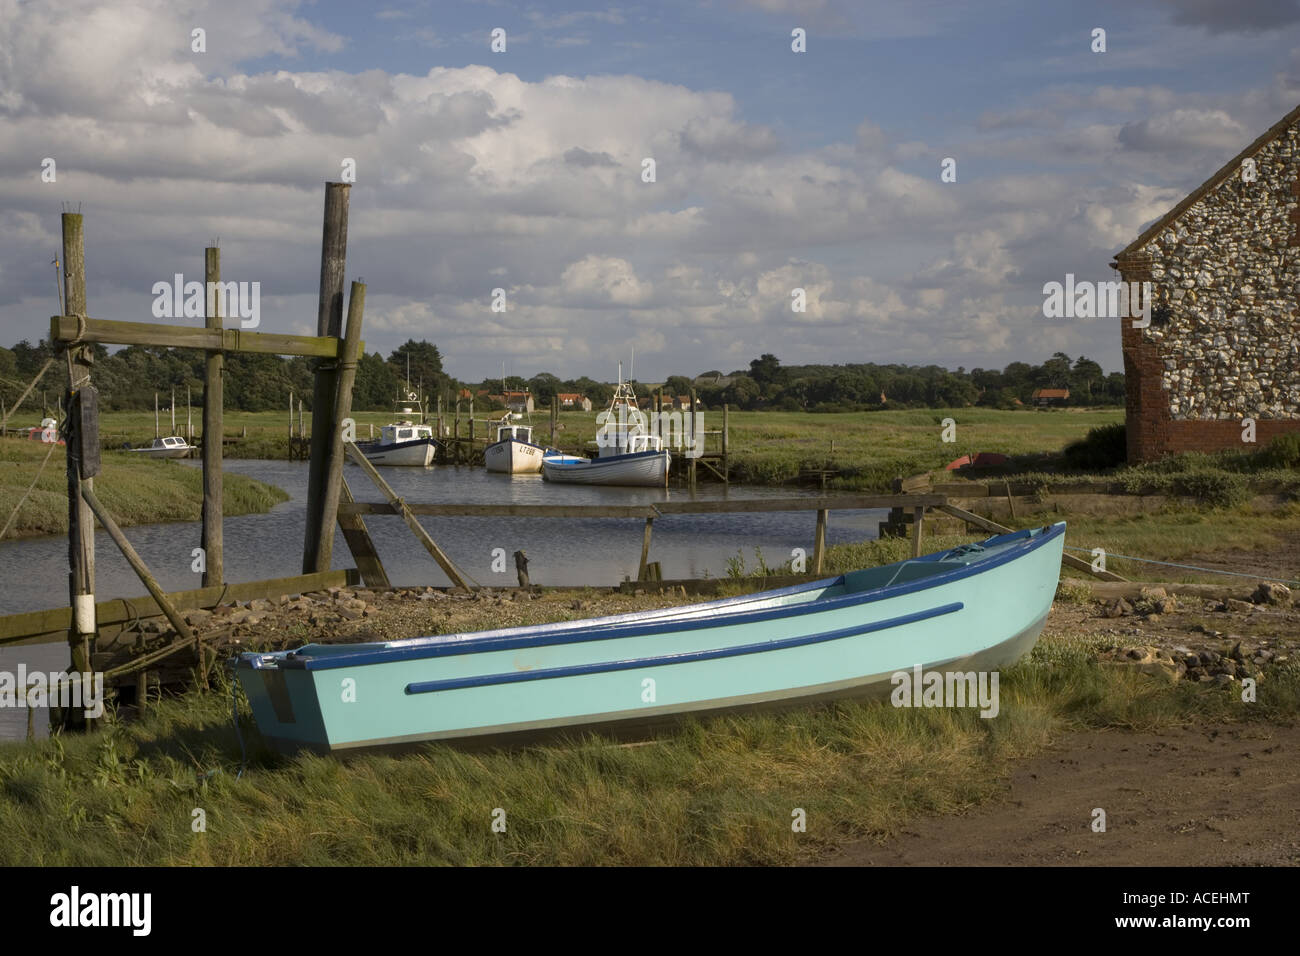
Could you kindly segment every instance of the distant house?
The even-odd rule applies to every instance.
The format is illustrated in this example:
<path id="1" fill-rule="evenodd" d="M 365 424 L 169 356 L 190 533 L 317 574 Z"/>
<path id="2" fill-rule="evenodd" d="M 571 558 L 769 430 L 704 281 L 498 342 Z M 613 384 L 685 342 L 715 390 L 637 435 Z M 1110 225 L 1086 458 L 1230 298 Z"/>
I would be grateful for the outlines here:
<path id="1" fill-rule="evenodd" d="M 1062 404 L 1069 399 L 1070 393 L 1068 388 L 1043 388 L 1034 390 L 1031 397 L 1034 402 L 1039 405 Z"/>
<path id="2" fill-rule="evenodd" d="M 589 398 L 577 393 L 557 393 L 556 398 L 561 410 L 580 410 L 586 412 L 590 412 L 593 406 Z"/>
<path id="3" fill-rule="evenodd" d="M 674 408 L 685 411 L 691 409 L 691 401 L 689 395 L 676 395 Z M 698 409 L 700 405 L 700 401 L 697 397 L 696 402 L 696 408 Z"/>

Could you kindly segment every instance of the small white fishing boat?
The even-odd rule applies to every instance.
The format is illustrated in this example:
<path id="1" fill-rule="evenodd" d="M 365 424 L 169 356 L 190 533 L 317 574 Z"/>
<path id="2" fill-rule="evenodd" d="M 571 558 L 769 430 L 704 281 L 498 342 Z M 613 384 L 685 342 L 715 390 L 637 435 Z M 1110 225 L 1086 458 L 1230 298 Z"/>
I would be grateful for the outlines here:
<path id="1" fill-rule="evenodd" d="M 664 447 L 661 436 L 650 433 L 646 427 L 645 417 L 638 408 L 632 384 L 619 381 L 609 409 L 596 418 L 600 427 L 596 435 L 597 454 L 592 458 L 561 454 L 557 452 L 545 455 L 542 460 L 543 479 L 551 482 L 576 484 L 663 487 L 667 486 L 671 456 Z"/>
<path id="2" fill-rule="evenodd" d="M 543 457 L 548 450 L 533 442 L 531 426 L 512 423 L 509 412 L 497 425 L 497 440 L 485 449 L 485 463 L 487 471 L 510 474 L 536 474 L 541 470 Z"/>
<path id="3" fill-rule="evenodd" d="M 383 426 L 379 440 L 357 442 L 357 447 L 371 463 L 376 465 L 426 467 L 433 463 L 438 446 L 432 426 L 415 423 L 411 421 L 401 421 Z"/>
<path id="4" fill-rule="evenodd" d="M 142 455 L 149 458 L 162 459 L 174 459 L 187 457 L 194 448 L 183 437 L 175 436 L 155 438 L 150 446 L 146 447 L 128 449 L 129 452 Z"/>

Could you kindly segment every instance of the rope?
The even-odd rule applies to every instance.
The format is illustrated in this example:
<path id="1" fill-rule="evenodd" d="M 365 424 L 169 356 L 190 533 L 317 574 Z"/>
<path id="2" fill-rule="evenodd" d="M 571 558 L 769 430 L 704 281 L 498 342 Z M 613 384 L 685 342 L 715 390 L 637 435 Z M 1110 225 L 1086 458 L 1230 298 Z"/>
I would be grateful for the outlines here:
<path id="1" fill-rule="evenodd" d="M 44 469 L 57 445 L 56 443 L 51 443 L 48 451 L 39 468 L 33 481 L 14 508 L 0 533 L 0 540 L 2 540 L 12 524 L 19 510 L 39 481 Z"/>
<path id="2" fill-rule="evenodd" d="M 237 699 L 238 680 L 237 673 L 232 671 L 231 680 L 232 715 L 234 727 L 241 751 L 241 764 L 236 779 L 240 779 L 247 765 L 246 747 L 239 724 L 238 706 Z"/>
<path id="3" fill-rule="evenodd" d="M 1256 574 L 1249 574 L 1155 560 L 1117 554 L 1107 552 L 1105 557 L 1139 562 L 1221 575 L 1233 576 L 1281 583 L 1300 588 L 1300 582 L 1279 578 L 1268 577 Z M 1066 545 L 1065 549 L 1091 553 L 1091 549 Z"/>

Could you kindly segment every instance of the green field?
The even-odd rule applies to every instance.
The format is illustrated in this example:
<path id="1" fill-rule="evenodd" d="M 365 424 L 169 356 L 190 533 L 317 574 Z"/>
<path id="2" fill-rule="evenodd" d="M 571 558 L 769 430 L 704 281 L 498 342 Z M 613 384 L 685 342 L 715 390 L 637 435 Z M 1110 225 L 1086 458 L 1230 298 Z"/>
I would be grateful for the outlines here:
<path id="1" fill-rule="evenodd" d="M 121 526 L 201 519 L 202 471 L 170 461 L 144 460 L 137 456 L 111 452 L 102 455 L 102 473 L 94 479 L 96 495 Z M 0 440 L 0 528 L 14 514 L 14 521 L 4 538 L 67 533 L 67 489 L 65 448 L 55 445 L 9 438 Z M 283 490 L 241 475 L 227 474 L 224 478 L 223 514 L 230 515 L 264 513 L 289 497 Z M 30 487 L 30 493 L 15 515 L 13 511 Z M 39 480 L 31 487 L 39 471 Z"/>
<path id="2" fill-rule="evenodd" d="M 893 477 L 939 468 L 966 453 L 990 452 L 1027 456 L 1059 452 L 1065 445 L 1084 437 L 1091 428 L 1124 420 L 1122 408 L 1030 410 L 972 408 L 815 414 L 795 412 L 734 412 L 729 415 L 731 480 L 757 484 L 778 484 L 809 480 L 809 471 L 829 470 L 838 472 L 829 487 L 858 490 L 887 489 Z M 224 428 L 226 436 L 241 439 L 225 447 L 228 458 L 287 458 L 289 421 L 287 412 L 226 413 Z M 115 412 L 102 415 L 101 434 L 105 447 L 147 444 L 154 436 L 154 416 L 147 412 Z M 561 414 L 555 443 L 569 451 L 589 449 L 596 432 L 595 413 L 566 412 Z M 358 438 L 364 439 L 394 418 L 392 412 L 355 412 Z M 531 416 L 539 440 L 549 441 L 549 420 L 544 410 Z M 501 414 L 480 410 L 476 411 L 475 437 L 487 434 L 488 420 Z M 717 432 L 722 426 L 722 411 L 705 411 L 704 430 Z M 943 420 L 951 418 L 955 424 L 955 442 L 943 442 Z M 706 451 L 720 448 L 720 436 L 708 435 Z M 469 435 L 468 412 L 463 412 L 459 435 Z M 171 434 L 170 418 L 164 415 L 163 434 Z M 183 416 L 178 416 L 178 434 L 185 434 Z M 455 415 L 446 415 L 444 421 L 450 429 Z M 195 412 L 196 434 L 200 416 Z"/>

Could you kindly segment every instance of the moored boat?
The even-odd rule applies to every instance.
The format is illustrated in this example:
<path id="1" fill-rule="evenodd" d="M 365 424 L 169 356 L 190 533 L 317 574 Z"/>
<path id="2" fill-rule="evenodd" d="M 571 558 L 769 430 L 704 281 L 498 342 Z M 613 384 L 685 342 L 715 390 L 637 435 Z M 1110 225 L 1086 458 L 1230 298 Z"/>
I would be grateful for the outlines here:
<path id="1" fill-rule="evenodd" d="M 233 663 L 260 732 L 280 751 L 344 752 L 453 740 L 479 744 L 516 742 L 569 730 L 623 732 L 699 714 L 793 706 L 822 700 L 888 694 L 901 673 L 995 671 L 1028 653 L 1047 619 L 1059 576 L 1065 524 L 1011 533 L 914 559 L 772 591 L 692 605 L 585 620 L 354 645 L 307 645 L 292 651 L 238 654 Z"/>
<path id="2" fill-rule="evenodd" d="M 596 437 L 597 451 L 595 456 L 590 458 L 553 452 L 544 456 L 541 465 L 544 479 L 551 482 L 576 484 L 667 487 L 671 455 L 664 447 L 662 437 L 648 432 L 630 383 L 622 382 L 620 369 L 620 380 L 608 410 L 596 418 L 599 426 Z"/>
<path id="3" fill-rule="evenodd" d="M 424 467 L 432 464 L 439 444 L 433 433 L 433 427 L 408 421 L 401 421 L 383 426 L 380 438 L 373 441 L 356 442 L 357 447 L 372 464 L 388 466 L 405 466 Z"/>
<path id="4" fill-rule="evenodd" d="M 176 436 L 154 438 L 150 446 L 144 447 L 127 449 L 130 453 L 142 455 L 149 458 L 162 459 L 186 458 L 194 448 L 186 442 L 185 438 Z"/>
<path id="5" fill-rule="evenodd" d="M 532 441 L 532 427 L 528 425 L 513 424 L 508 413 L 497 425 L 497 440 L 485 448 L 485 467 L 490 472 L 513 474 L 536 474 L 541 470 L 543 457 L 548 450 Z"/>

